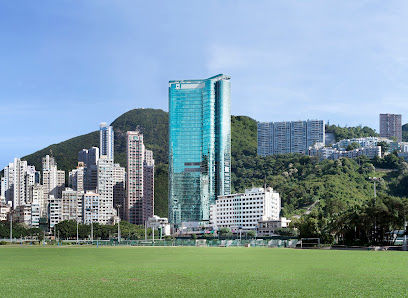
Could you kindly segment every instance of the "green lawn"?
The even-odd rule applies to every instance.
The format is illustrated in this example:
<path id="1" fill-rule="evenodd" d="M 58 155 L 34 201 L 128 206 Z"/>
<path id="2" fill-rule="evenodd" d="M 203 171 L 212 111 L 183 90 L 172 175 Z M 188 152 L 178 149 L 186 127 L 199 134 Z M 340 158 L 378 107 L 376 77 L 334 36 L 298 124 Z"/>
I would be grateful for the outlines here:
<path id="1" fill-rule="evenodd" d="M 255 248 L 135 247 L 84 247 L 1 246 L 0 251 L 0 297 L 29 297 L 36 296 L 53 297 L 58 296 L 83 297 L 106 296 L 114 297 L 123 296 L 177 296 L 189 297 L 212 296 L 372 296 L 408 296 L 408 252 L 344 251 Z"/>

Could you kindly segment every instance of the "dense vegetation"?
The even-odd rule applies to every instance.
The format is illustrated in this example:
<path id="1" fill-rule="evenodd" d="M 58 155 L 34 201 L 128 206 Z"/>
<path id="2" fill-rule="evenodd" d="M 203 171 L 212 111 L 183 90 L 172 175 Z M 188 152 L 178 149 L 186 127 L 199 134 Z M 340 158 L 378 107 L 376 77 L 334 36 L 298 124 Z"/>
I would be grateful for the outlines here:
<path id="1" fill-rule="evenodd" d="M 404 142 L 408 142 L 408 122 L 406 125 L 405 123 L 402 127 L 402 139 Z"/>
<path id="2" fill-rule="evenodd" d="M 149 109 L 134 109 L 120 116 L 112 123 L 115 133 L 115 162 L 126 168 L 126 131 L 140 130 L 144 135 L 144 143 L 146 148 L 153 151 L 156 165 L 155 170 L 155 213 L 161 216 L 167 216 L 167 191 L 167 171 L 168 149 L 168 113 L 161 110 Z M 28 156 L 23 157 L 29 164 L 34 165 L 37 169 L 41 169 L 41 159 L 52 151 L 58 165 L 58 168 L 66 171 L 66 174 L 77 166 L 78 154 L 80 150 L 94 146 L 99 147 L 99 130 L 91 133 L 73 138 L 63 142 L 49 146 Z"/>
<path id="3" fill-rule="evenodd" d="M 161 110 L 149 109 L 134 109 L 117 118 L 112 124 L 115 132 L 115 162 L 126 167 L 126 131 L 139 130 L 144 134 L 144 141 L 146 148 L 153 151 L 156 164 L 155 169 L 155 214 L 166 217 L 168 213 L 168 113 Z M 27 156 L 23 157 L 30 164 L 36 166 L 37 169 L 41 169 L 41 158 L 47 154 L 50 154 L 51 150 L 58 164 L 58 168 L 68 172 L 75 168 L 77 164 L 78 152 L 84 148 L 89 148 L 93 146 L 99 146 L 99 132 L 96 131 L 91 133 L 73 138 L 58 144 L 55 144 Z M 257 142 L 256 121 L 246 116 L 232 116 L 232 163 L 244 156 L 256 156 Z"/>
<path id="4" fill-rule="evenodd" d="M 144 226 L 140 225 L 135 225 L 130 223 L 126 221 L 121 221 L 120 224 L 121 238 L 129 240 L 134 240 L 143 239 L 145 236 L 145 230 Z M 55 226 L 55 231 L 58 236 L 62 239 L 76 239 L 77 231 L 77 222 L 74 220 L 66 220 L 59 223 Z M 95 240 L 104 239 L 109 239 L 112 237 L 117 237 L 118 228 L 118 224 L 112 225 L 102 225 L 94 222 L 93 227 L 93 236 Z M 90 239 L 91 231 L 91 225 L 79 223 L 78 226 L 78 235 L 79 239 Z M 151 236 L 152 231 L 149 227 L 147 230 L 147 235 Z M 156 230 L 154 235 L 158 235 L 158 231 Z"/>
<path id="5" fill-rule="evenodd" d="M 25 225 L 21 223 L 13 223 L 12 230 L 12 236 L 13 238 L 36 237 L 39 239 L 43 239 L 43 232 L 41 229 L 37 228 L 30 228 Z M 9 238 L 10 236 L 10 225 L 9 221 L 0 221 L 0 238 Z"/>
<path id="6" fill-rule="evenodd" d="M 361 126 L 353 127 L 342 127 L 334 125 L 326 125 L 325 133 L 331 133 L 334 135 L 336 142 L 340 141 L 342 139 L 349 139 L 362 137 L 379 136 L 379 134 L 374 130 L 373 129 L 366 126 L 362 127 Z"/>

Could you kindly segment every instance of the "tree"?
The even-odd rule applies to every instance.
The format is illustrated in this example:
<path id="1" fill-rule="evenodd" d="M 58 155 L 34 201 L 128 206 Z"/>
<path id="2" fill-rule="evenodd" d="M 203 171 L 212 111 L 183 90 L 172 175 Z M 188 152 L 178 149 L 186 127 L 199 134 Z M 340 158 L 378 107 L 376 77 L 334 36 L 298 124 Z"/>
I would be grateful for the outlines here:
<path id="1" fill-rule="evenodd" d="M 357 142 L 353 142 L 347 146 L 346 151 L 351 151 L 353 150 L 361 147 L 360 144 L 357 143 Z"/>
<path id="2" fill-rule="evenodd" d="M 377 143 L 378 144 L 376 145 L 381 147 L 381 153 L 383 157 L 386 151 L 387 152 L 389 150 L 390 146 L 387 142 L 383 141 L 381 141 Z"/>
<path id="3" fill-rule="evenodd" d="M 218 230 L 218 234 L 221 236 L 227 236 L 231 235 L 231 230 L 228 228 L 221 228 Z"/>
<path id="4" fill-rule="evenodd" d="M 247 236 L 251 238 L 255 238 L 256 236 L 256 231 L 251 230 L 247 232 Z"/>
<path id="5" fill-rule="evenodd" d="M 54 226 L 54 229 L 56 232 L 57 235 L 59 232 L 59 237 L 62 238 L 71 238 L 76 237 L 76 233 L 77 223 L 75 220 L 66 220 L 60 222 Z"/>

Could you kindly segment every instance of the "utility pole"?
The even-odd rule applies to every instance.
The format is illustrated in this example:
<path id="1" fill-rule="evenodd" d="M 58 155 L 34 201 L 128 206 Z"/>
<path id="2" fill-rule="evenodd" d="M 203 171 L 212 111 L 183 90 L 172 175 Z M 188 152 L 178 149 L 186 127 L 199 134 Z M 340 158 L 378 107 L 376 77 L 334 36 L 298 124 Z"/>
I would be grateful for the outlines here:
<path id="1" fill-rule="evenodd" d="M 369 181 L 370 180 L 374 182 L 374 197 L 375 199 L 377 195 L 376 194 L 376 183 L 377 181 L 381 181 L 382 179 L 383 178 L 373 177 L 369 177 Z M 375 202 L 376 204 L 376 199 Z"/>
<path id="2" fill-rule="evenodd" d="M 91 243 L 93 246 L 93 205 L 92 207 L 93 202 L 91 202 Z"/>
<path id="3" fill-rule="evenodd" d="M 13 211 L 11 211 L 10 214 L 10 241 L 12 244 L 12 229 L 13 215 Z"/>
<path id="4" fill-rule="evenodd" d="M 121 236 L 120 227 L 120 208 L 123 207 L 119 204 L 117 205 L 118 211 L 118 219 L 119 217 L 118 224 L 118 243 L 120 243 Z"/>
<path id="5" fill-rule="evenodd" d="M 76 222 L 77 228 L 76 232 L 77 242 L 77 246 L 79 243 L 79 235 L 78 220 L 78 203 L 77 201 L 76 208 Z"/>
<path id="6" fill-rule="evenodd" d="M 376 183 L 377 181 L 381 181 L 383 179 L 379 177 L 369 177 L 369 181 L 370 180 L 374 182 L 374 206 L 376 206 Z M 376 239 L 374 239 L 376 242 L 377 238 L 377 232 L 376 221 L 375 219 L 374 234 L 374 238 Z"/>
<path id="7" fill-rule="evenodd" d="M 145 241 L 147 241 L 147 223 L 145 220 Z"/>

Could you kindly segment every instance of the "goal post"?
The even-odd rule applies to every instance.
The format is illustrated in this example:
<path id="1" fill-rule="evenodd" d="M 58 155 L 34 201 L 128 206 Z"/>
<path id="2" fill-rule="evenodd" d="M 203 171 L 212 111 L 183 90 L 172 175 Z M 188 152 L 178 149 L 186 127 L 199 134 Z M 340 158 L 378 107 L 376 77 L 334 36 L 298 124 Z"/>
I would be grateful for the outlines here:
<path id="1" fill-rule="evenodd" d="M 196 242 L 196 247 L 205 247 L 206 245 L 206 239 L 197 239 Z"/>

